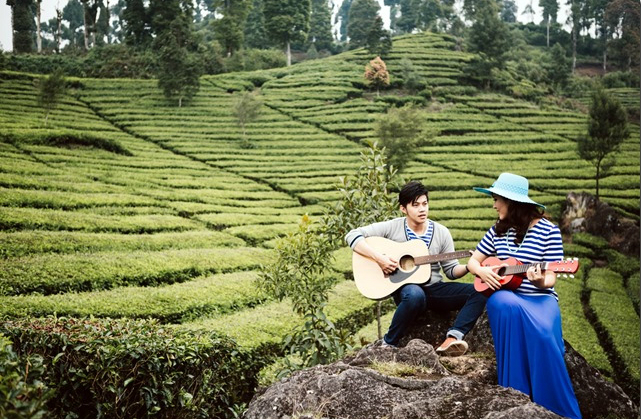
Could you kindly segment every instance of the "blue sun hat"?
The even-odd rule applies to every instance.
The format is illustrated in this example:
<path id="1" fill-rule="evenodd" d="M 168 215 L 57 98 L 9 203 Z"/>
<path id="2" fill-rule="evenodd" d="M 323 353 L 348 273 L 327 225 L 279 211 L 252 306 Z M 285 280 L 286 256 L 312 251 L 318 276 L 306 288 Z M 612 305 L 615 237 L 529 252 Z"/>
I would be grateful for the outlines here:
<path id="1" fill-rule="evenodd" d="M 525 177 L 509 173 L 502 173 L 490 188 L 473 187 L 475 191 L 490 195 L 495 194 L 513 201 L 524 203 L 532 204 L 545 209 L 545 206 L 534 201 L 528 196 L 529 182 Z"/>

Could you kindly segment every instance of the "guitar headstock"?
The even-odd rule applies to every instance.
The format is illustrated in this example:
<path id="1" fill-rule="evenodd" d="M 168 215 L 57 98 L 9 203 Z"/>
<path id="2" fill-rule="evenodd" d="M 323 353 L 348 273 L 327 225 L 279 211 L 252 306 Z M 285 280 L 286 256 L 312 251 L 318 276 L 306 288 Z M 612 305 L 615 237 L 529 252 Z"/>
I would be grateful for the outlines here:
<path id="1" fill-rule="evenodd" d="M 547 270 L 550 270 L 556 273 L 567 274 L 573 274 L 577 272 L 579 268 L 579 262 L 578 258 L 570 258 L 561 261 L 551 262 L 547 262 Z"/>

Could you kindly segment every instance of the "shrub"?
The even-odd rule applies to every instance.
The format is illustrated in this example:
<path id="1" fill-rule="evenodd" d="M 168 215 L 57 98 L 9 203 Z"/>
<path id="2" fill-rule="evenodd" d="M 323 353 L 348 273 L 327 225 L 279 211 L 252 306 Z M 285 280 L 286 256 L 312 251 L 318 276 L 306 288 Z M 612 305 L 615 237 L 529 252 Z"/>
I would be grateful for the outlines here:
<path id="1" fill-rule="evenodd" d="M 639 88 L 640 78 L 639 73 L 630 71 L 625 72 L 621 71 L 616 71 L 604 75 L 601 80 L 601 82 L 605 88 L 619 88 L 626 87 Z"/>
<path id="2" fill-rule="evenodd" d="M 19 357 L 14 350 L 9 339 L 0 334 L 0 418 L 21 418 L 38 419 L 44 417 L 47 413 L 44 403 L 51 397 L 52 393 L 41 380 L 44 372 L 42 357 L 35 355 Z"/>
<path id="3" fill-rule="evenodd" d="M 635 273 L 639 273 L 640 266 L 639 259 L 632 257 L 628 257 L 612 249 L 607 249 L 604 253 L 608 261 L 608 268 L 618 273 L 623 277 L 626 278 L 630 276 Z"/>
<path id="4" fill-rule="evenodd" d="M 227 417 L 231 406 L 247 402 L 254 387 L 259 366 L 254 359 L 239 351 L 232 340 L 212 334 L 197 335 L 178 331 L 169 332 L 153 321 L 75 319 L 50 317 L 43 319 L 27 319 L 0 324 L 0 331 L 11 337 L 19 354 L 35 353 L 43 357 L 47 366 L 45 382 L 55 389 L 55 397 L 47 404 L 54 418 L 89 417 L 127 418 L 138 417 L 174 418 Z"/>

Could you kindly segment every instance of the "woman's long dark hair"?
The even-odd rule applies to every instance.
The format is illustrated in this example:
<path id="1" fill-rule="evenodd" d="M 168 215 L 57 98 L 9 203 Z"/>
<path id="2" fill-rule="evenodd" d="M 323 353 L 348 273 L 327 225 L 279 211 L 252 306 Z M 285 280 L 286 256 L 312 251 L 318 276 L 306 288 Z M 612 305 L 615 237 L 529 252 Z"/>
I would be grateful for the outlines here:
<path id="1" fill-rule="evenodd" d="M 517 202 L 506 198 L 503 198 L 508 205 L 507 214 L 504 220 L 498 220 L 495 224 L 496 235 L 501 236 L 505 235 L 510 228 L 514 229 L 516 233 L 516 238 L 515 243 L 521 243 L 532 221 L 537 218 L 548 218 L 543 209 L 533 204 Z"/>

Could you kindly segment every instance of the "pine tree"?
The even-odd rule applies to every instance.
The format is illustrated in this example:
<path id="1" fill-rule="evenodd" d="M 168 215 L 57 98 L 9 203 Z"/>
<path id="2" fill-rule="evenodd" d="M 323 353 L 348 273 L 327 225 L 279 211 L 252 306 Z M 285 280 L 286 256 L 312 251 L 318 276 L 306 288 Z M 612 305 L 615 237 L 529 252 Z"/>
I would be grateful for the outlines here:
<path id="1" fill-rule="evenodd" d="M 353 0 L 344 0 L 340 7 L 336 17 L 337 21 L 340 21 L 340 33 L 339 40 L 343 42 L 347 41 L 348 33 L 347 35 L 348 30 L 347 29 L 349 22 L 349 13 Z"/>
<path id="2" fill-rule="evenodd" d="M 250 5 L 250 0 L 215 0 L 213 3 L 213 12 L 222 16 L 212 22 L 214 31 L 214 36 L 221 44 L 228 56 L 230 56 L 243 45 L 244 37 L 244 29 Z"/>
<path id="3" fill-rule="evenodd" d="M 508 34 L 507 28 L 504 22 L 499 19 L 498 12 L 498 4 L 493 0 L 480 0 L 475 3 L 475 8 L 474 12 L 475 20 L 470 30 L 468 38 L 468 49 L 472 52 L 478 53 L 478 57 L 471 62 L 465 70 L 471 78 L 489 87 L 491 80 L 491 73 L 492 69 L 502 69 L 505 65 L 509 43 L 507 38 Z"/>
<path id="4" fill-rule="evenodd" d="M 197 47 L 193 33 L 193 22 L 191 2 L 187 0 L 178 1 L 174 0 L 171 3 L 167 1 L 163 4 L 167 6 L 162 12 L 157 14 L 154 19 L 154 26 L 160 31 L 155 40 L 154 45 L 159 67 L 158 84 L 167 99 L 178 104 L 180 108 L 184 101 L 188 101 L 195 95 L 199 88 L 199 80 L 203 65 L 196 53 Z M 173 14 L 173 19 L 168 18 Z"/>
<path id="5" fill-rule="evenodd" d="M 253 0 L 246 21 L 244 31 L 244 45 L 248 48 L 253 48 L 264 49 L 268 47 L 268 43 L 265 28 L 263 9 L 263 0 Z"/>
<path id="6" fill-rule="evenodd" d="M 330 50 L 332 46 L 332 41 L 331 12 L 328 4 L 328 0 L 312 0 L 311 7 L 310 29 L 309 31 L 308 42 L 314 45 L 317 50 Z"/>
<path id="7" fill-rule="evenodd" d="M 83 37 L 84 31 L 77 31 L 84 25 L 84 10 L 82 4 L 77 0 L 71 0 L 63 7 L 63 19 L 69 23 L 67 30 L 63 32 L 63 39 L 67 39 L 75 48 L 79 43 L 79 37 Z"/>
<path id="8" fill-rule="evenodd" d="M 309 30 L 309 24 L 311 9 L 311 4 L 310 0 L 263 0 L 263 8 L 265 23 L 265 28 L 269 37 L 273 39 L 277 44 L 286 46 L 287 66 L 291 66 L 291 42 L 304 42 Z"/>
<path id="9" fill-rule="evenodd" d="M 152 39 L 151 32 L 151 24 L 150 17 L 146 8 L 143 0 L 125 0 L 125 6 L 122 12 L 124 35 L 125 42 L 130 45 L 140 48 L 146 48 L 150 44 Z"/>
<path id="10" fill-rule="evenodd" d="M 507 23 L 516 23 L 516 16 L 518 9 L 515 0 L 503 0 L 502 3 L 500 17 L 501 15 L 501 20 Z"/>
<path id="11" fill-rule="evenodd" d="M 349 21 L 347 27 L 347 34 L 349 38 L 349 45 L 350 49 L 353 49 L 366 46 L 371 32 L 374 26 L 380 7 L 376 0 L 354 0 L 349 11 Z"/>
<path id="12" fill-rule="evenodd" d="M 588 135 L 579 138 L 577 144 L 579 156 L 593 164 L 596 169 L 596 198 L 599 199 L 599 180 L 607 174 L 608 170 L 613 164 L 613 160 L 605 159 L 612 153 L 618 151 L 622 143 L 628 137 L 627 118 L 625 110 L 617 98 L 609 96 L 603 89 L 598 89 L 593 95 L 588 120 Z"/>

